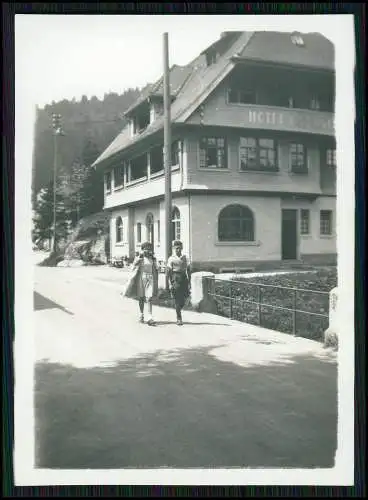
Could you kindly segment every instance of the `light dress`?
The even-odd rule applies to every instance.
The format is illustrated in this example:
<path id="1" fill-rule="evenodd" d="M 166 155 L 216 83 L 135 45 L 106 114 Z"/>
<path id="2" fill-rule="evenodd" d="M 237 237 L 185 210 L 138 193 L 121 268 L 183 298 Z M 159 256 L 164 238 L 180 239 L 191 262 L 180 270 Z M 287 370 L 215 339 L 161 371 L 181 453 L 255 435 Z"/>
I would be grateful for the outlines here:
<path id="1" fill-rule="evenodd" d="M 153 260 L 149 258 L 144 256 L 141 261 L 139 265 L 140 268 L 137 280 L 137 296 L 140 298 L 151 299 L 153 295 Z"/>

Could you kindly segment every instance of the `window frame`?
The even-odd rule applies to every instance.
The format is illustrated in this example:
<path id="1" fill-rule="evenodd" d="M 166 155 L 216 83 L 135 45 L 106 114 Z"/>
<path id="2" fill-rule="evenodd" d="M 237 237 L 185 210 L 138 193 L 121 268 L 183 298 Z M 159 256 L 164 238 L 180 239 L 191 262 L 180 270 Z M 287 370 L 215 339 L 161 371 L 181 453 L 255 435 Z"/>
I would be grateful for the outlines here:
<path id="1" fill-rule="evenodd" d="M 173 241 L 176 240 L 181 240 L 181 213 L 178 207 L 174 206 L 172 209 L 171 217 L 172 231 L 172 237 Z"/>
<path id="2" fill-rule="evenodd" d="M 305 143 L 301 142 L 290 142 L 289 145 L 289 171 L 294 174 L 305 174 L 303 175 L 309 174 L 308 155 L 308 149 Z M 303 161 L 303 166 L 302 168 L 297 166 L 295 167 L 292 162 L 293 156 L 292 147 L 294 146 L 302 146 L 303 148 L 303 152 L 302 152 L 304 163 Z"/>
<path id="3" fill-rule="evenodd" d="M 300 234 L 303 236 L 307 236 L 311 234 L 310 215 L 310 209 L 301 209 L 300 212 Z M 303 223 L 306 222 L 307 224 L 307 229 L 304 228 Z M 307 214 L 307 219 L 306 219 L 302 216 L 304 215 Z"/>
<path id="4" fill-rule="evenodd" d="M 320 212 L 320 227 L 319 231 L 320 237 L 329 237 L 333 236 L 334 231 L 333 226 L 333 210 L 329 209 L 321 209 Z M 326 233 L 323 229 L 322 223 L 327 221 L 322 221 L 322 214 L 327 214 L 325 213 L 329 214 L 329 220 L 328 222 L 330 226 L 330 231 Z"/>
<path id="5" fill-rule="evenodd" d="M 122 165 L 114 167 L 114 189 L 119 189 L 124 187 L 125 185 L 125 166 L 123 163 Z M 121 183 L 119 184 L 117 184 L 117 179 L 116 172 L 119 168 L 121 170 L 120 175 Z"/>
<path id="6" fill-rule="evenodd" d="M 297 33 L 293 33 L 292 35 L 291 33 L 291 40 L 293 44 L 299 47 L 304 47 L 305 45 L 304 39 L 303 39 L 302 35 Z"/>
<path id="7" fill-rule="evenodd" d="M 331 168 L 336 168 L 337 164 L 336 155 L 336 147 L 325 147 L 324 150 L 324 165 Z M 332 162 L 329 161 L 329 156 L 333 157 L 332 158 Z M 328 154 L 331 153 L 331 155 Z"/>
<path id="8" fill-rule="evenodd" d="M 243 205 L 239 203 L 234 203 L 224 206 L 220 211 L 217 217 L 217 242 L 220 244 L 252 244 L 256 243 L 255 230 L 255 218 L 254 213 L 247 205 Z M 224 232 L 221 226 L 227 223 L 225 222 L 230 221 L 239 221 L 239 238 L 235 239 L 226 236 L 226 228 Z M 227 210 L 234 209 L 235 208 L 239 208 L 248 212 L 249 217 L 224 216 L 224 212 Z M 249 230 L 244 230 L 245 224 L 250 221 L 251 225 Z M 247 234 L 247 233 L 251 236 L 248 238 L 243 236 Z"/>
<path id="9" fill-rule="evenodd" d="M 238 148 L 239 162 L 238 171 L 244 173 L 275 173 L 279 172 L 279 156 L 278 152 L 279 144 L 277 139 L 265 136 L 259 137 L 250 135 L 246 136 L 240 136 Z M 255 164 L 254 168 L 242 169 L 242 157 L 241 150 L 247 148 L 241 144 L 242 139 L 246 140 L 250 139 L 255 141 L 256 157 Z M 267 150 L 272 148 L 266 148 L 260 146 L 260 141 L 267 140 L 272 141 L 274 145 L 273 149 L 275 157 L 275 167 L 261 167 L 261 160 L 260 162 L 261 154 L 261 150 Z"/>
<path id="10" fill-rule="evenodd" d="M 241 89 L 234 87 L 228 87 L 226 96 L 227 102 L 227 104 L 231 105 L 250 106 L 254 106 L 259 104 L 259 94 L 257 90 L 255 89 L 249 89 L 245 88 Z M 249 102 L 242 102 L 240 98 L 241 93 L 246 94 L 253 95 L 254 99 Z M 236 94 L 236 100 L 233 100 L 229 97 L 232 93 Z"/>
<path id="11" fill-rule="evenodd" d="M 149 241 L 153 246 L 154 244 L 153 238 L 154 236 L 154 217 L 152 213 L 150 211 L 146 216 L 146 241 Z"/>
<path id="12" fill-rule="evenodd" d="M 313 95 L 309 97 L 309 109 L 313 111 L 321 111 L 321 100 L 318 96 L 314 95 Z M 315 104 L 315 105 L 313 104 L 314 102 Z"/>
<path id="13" fill-rule="evenodd" d="M 104 177 L 105 193 L 109 194 L 112 190 L 112 172 L 110 171 L 106 172 L 105 171 Z M 108 181 L 109 178 L 109 183 Z"/>
<path id="14" fill-rule="evenodd" d="M 142 242 L 142 224 L 141 222 L 137 222 L 136 227 L 136 242 L 137 244 L 141 244 Z"/>
<path id="15" fill-rule="evenodd" d="M 121 216 L 117 216 L 115 222 L 115 230 L 116 244 L 125 242 L 124 241 L 124 222 Z"/>
<path id="16" fill-rule="evenodd" d="M 160 219 L 157 219 L 157 244 L 159 245 L 161 241 L 161 236 L 160 229 L 161 231 L 160 224 Z"/>
<path id="17" fill-rule="evenodd" d="M 198 166 L 199 170 L 208 171 L 216 171 L 218 172 L 229 171 L 228 156 L 228 142 L 226 136 L 210 135 L 205 135 L 200 138 L 198 142 Z M 218 161 L 218 153 L 219 149 L 223 149 L 224 161 L 224 167 L 220 167 L 216 165 L 208 165 L 208 140 L 216 140 L 216 157 Z M 202 151 L 205 151 L 206 157 L 206 165 L 201 164 Z M 224 144 L 222 148 L 219 147 L 217 142 L 223 140 Z M 206 149 L 201 148 L 204 141 L 206 142 Z"/>

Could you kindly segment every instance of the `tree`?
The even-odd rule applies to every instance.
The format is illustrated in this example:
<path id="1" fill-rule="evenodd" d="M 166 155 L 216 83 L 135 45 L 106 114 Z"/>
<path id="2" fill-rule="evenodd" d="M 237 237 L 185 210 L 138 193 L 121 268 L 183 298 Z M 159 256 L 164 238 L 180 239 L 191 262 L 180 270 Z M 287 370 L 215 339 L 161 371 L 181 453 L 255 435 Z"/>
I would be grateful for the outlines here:
<path id="1" fill-rule="evenodd" d="M 38 110 L 37 114 L 35 136 L 35 151 L 33 165 L 33 175 L 32 198 L 35 204 L 35 195 L 52 180 L 53 152 L 52 113 L 56 112 L 61 114 L 63 127 L 66 134 L 59 142 L 59 152 L 60 162 L 67 166 L 68 173 L 71 174 L 72 166 L 77 160 L 82 165 L 90 166 L 97 157 L 112 141 L 121 131 L 125 124 L 124 120 L 116 120 L 116 116 L 121 116 L 139 95 L 139 89 L 129 89 L 120 95 L 113 93 L 106 94 L 103 100 L 95 99 L 88 100 L 86 95 L 79 102 L 75 99 L 69 100 L 63 100 L 46 105 Z M 101 176 L 94 173 L 92 177 L 98 177 L 92 181 L 101 187 L 93 196 L 95 206 L 99 207 L 103 205 L 102 197 L 103 191 L 101 182 Z"/>
<path id="2" fill-rule="evenodd" d="M 103 193 L 103 177 L 100 171 L 96 171 L 96 169 L 92 167 L 93 162 L 98 158 L 100 152 L 96 144 L 92 138 L 88 138 L 85 143 L 82 155 L 83 157 L 83 164 L 85 167 L 86 176 L 84 181 L 83 194 L 85 201 L 83 208 L 83 216 L 89 215 L 98 212 L 102 209 L 104 200 Z"/>
<path id="3" fill-rule="evenodd" d="M 53 195 L 52 186 L 50 183 L 46 188 L 42 188 L 36 196 L 33 219 L 33 227 L 32 238 L 35 243 L 40 243 L 46 240 L 51 240 L 52 235 L 53 213 Z"/>
<path id="4" fill-rule="evenodd" d="M 51 241 L 53 234 L 54 210 L 54 198 L 53 183 L 50 182 L 47 187 L 40 190 L 36 197 L 35 207 L 33 213 L 33 225 L 32 238 L 35 243 L 42 243 L 47 240 Z M 56 240 L 59 241 L 67 238 L 70 229 L 71 211 L 67 202 L 68 198 L 65 194 L 65 176 L 60 176 L 57 181 L 56 194 Z"/>

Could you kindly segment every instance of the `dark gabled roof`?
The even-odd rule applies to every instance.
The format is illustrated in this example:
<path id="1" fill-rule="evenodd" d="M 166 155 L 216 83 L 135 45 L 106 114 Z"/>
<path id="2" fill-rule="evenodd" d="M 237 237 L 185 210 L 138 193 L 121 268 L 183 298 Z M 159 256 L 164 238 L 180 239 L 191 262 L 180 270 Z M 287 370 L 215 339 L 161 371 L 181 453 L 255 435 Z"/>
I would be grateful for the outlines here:
<path id="1" fill-rule="evenodd" d="M 174 98 L 179 92 L 188 77 L 192 71 L 192 69 L 189 65 L 187 66 L 183 66 L 173 65 L 170 69 L 169 82 L 170 80 L 170 95 Z M 149 97 L 154 96 L 158 96 L 162 97 L 164 92 L 163 84 L 164 86 L 163 77 L 162 77 L 151 85 L 147 86 L 136 101 L 124 112 L 125 117 L 126 116 L 143 103 L 146 102 Z"/>
<path id="2" fill-rule="evenodd" d="M 242 50 L 244 46 L 251 36 L 251 33 L 244 32 L 242 35 L 216 63 L 208 67 L 206 61 L 206 57 L 203 53 L 195 59 L 186 67 L 188 70 L 188 75 L 171 107 L 171 119 L 172 123 L 183 123 L 187 118 L 187 113 L 191 113 L 195 111 L 199 100 L 204 99 L 231 70 L 235 65 L 230 59 L 237 51 Z M 103 162 L 128 147 L 163 128 L 164 122 L 164 117 L 160 116 L 146 128 L 143 132 L 138 135 L 131 137 L 128 124 L 93 164 L 95 166 Z M 156 81 L 155 88 L 158 83 Z"/>
<path id="3" fill-rule="evenodd" d="M 238 56 L 241 58 L 258 60 L 258 61 L 292 65 L 297 65 L 321 69 L 334 70 L 334 47 L 333 43 L 319 33 L 288 33 L 280 32 L 265 31 L 261 32 L 255 32 L 250 42 Z M 299 46 L 292 42 L 292 35 L 301 36 L 305 45 Z"/>
<path id="4" fill-rule="evenodd" d="M 190 65 L 182 66 L 175 65 L 171 68 L 169 77 L 170 85 L 170 96 L 176 97 L 180 91 L 188 77 L 189 77 L 193 69 Z M 159 80 L 158 84 L 153 91 L 152 94 L 153 95 L 163 96 L 164 90 L 163 83 L 163 77 Z"/>
<path id="5" fill-rule="evenodd" d="M 170 86 L 172 95 L 175 99 L 171 105 L 171 120 L 173 124 L 184 123 L 209 95 L 233 69 L 238 61 L 251 60 L 278 64 L 297 65 L 319 69 L 334 70 L 334 45 L 319 33 L 302 34 L 305 45 L 301 47 L 293 44 L 291 38 L 291 33 L 273 32 L 263 32 L 234 32 L 237 36 L 227 38 L 233 40 L 216 62 L 208 67 L 206 61 L 206 51 L 204 51 L 195 59 L 185 67 L 174 65 L 170 71 Z M 164 117 L 160 116 L 141 133 L 132 137 L 130 133 L 130 128 L 128 124 L 106 149 L 94 163 L 94 167 L 133 145 L 142 139 L 162 129 L 164 125 Z M 163 78 L 148 87 L 136 102 L 129 108 L 125 114 L 132 110 L 151 96 L 162 95 L 163 89 Z M 215 46 L 216 42 L 209 47 Z"/>

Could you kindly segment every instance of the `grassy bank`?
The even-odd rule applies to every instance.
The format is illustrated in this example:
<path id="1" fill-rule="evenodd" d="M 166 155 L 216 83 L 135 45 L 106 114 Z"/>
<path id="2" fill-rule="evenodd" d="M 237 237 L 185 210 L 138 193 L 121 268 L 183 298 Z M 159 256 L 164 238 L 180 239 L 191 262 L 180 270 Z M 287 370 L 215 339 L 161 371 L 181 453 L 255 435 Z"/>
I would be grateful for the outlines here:
<path id="1" fill-rule="evenodd" d="M 219 315 L 229 317 L 238 320 L 286 333 L 292 334 L 294 327 L 294 315 L 291 311 L 283 310 L 278 308 L 296 309 L 295 318 L 295 334 L 301 336 L 319 341 L 323 340 L 323 334 L 328 326 L 329 302 L 328 292 L 337 285 L 337 273 L 336 268 L 322 268 L 316 271 L 305 273 L 295 273 L 284 275 L 262 276 L 254 278 L 240 278 L 234 282 L 216 280 L 212 291 L 215 295 Z M 259 308 L 258 302 L 263 303 Z"/>

